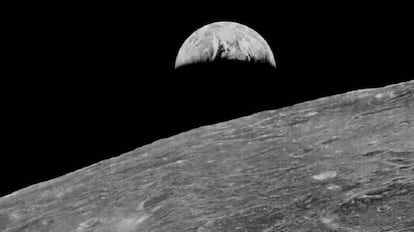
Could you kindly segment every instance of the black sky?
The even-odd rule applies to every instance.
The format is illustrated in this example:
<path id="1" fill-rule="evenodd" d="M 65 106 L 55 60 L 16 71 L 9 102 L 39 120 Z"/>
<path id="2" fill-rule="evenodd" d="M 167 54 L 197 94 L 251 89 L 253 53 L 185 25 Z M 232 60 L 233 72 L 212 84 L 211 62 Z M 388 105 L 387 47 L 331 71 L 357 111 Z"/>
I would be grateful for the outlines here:
<path id="1" fill-rule="evenodd" d="M 13 71 L 3 86 L 5 119 L 3 125 L 4 146 L 1 179 L 5 188 L 2 195 L 32 184 L 54 178 L 110 157 L 116 156 L 159 139 L 202 126 L 229 120 L 261 111 L 283 107 L 313 99 L 363 88 L 372 88 L 414 79 L 413 56 L 410 16 L 405 7 L 319 6 L 288 6 L 277 4 L 271 7 L 267 6 L 237 10 L 233 7 L 212 7 L 188 9 L 184 6 L 98 5 L 47 6 L 22 17 L 11 18 L 10 22 L 20 26 L 13 28 L 10 61 Z M 175 56 L 184 40 L 195 30 L 204 25 L 216 21 L 235 21 L 249 26 L 265 38 L 273 50 L 278 68 L 274 71 L 266 69 L 208 70 L 204 67 L 180 72 L 174 69 Z"/>

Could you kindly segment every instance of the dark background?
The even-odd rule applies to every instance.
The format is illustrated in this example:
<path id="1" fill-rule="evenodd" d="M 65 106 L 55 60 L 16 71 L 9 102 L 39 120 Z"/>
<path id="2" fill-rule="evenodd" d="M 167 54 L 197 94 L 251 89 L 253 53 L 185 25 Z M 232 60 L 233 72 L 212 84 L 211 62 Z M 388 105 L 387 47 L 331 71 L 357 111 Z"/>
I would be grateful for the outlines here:
<path id="1" fill-rule="evenodd" d="M 407 7 L 374 6 L 285 5 L 279 4 L 238 9 L 233 6 L 204 6 L 193 7 L 173 5 L 146 6 L 140 5 L 63 5 L 27 6 L 18 9 L 6 22 L 12 27 L 7 36 L 10 40 L 6 47 L 10 50 L 7 64 L 11 72 L 3 76 L 3 116 L 2 128 L 3 146 L 1 168 L 2 195 L 39 182 L 48 180 L 161 139 L 195 128 L 228 120 L 266 110 L 275 109 L 317 98 L 363 88 L 372 88 L 414 79 L 411 18 Z M 262 65 L 200 65 L 174 71 L 175 58 L 181 45 L 190 34 L 201 26 L 216 21 L 235 21 L 251 27 L 267 40 L 276 58 L 277 70 Z"/>

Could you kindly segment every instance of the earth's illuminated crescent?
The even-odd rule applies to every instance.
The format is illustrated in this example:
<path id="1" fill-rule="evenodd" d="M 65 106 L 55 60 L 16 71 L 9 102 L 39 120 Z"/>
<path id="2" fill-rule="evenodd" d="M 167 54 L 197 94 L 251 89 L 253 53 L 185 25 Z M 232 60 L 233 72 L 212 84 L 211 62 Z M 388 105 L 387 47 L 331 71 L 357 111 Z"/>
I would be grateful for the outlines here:
<path id="1" fill-rule="evenodd" d="M 247 61 L 254 61 L 267 62 L 276 68 L 276 65 L 274 57 L 270 47 L 266 41 L 255 31 L 248 27 L 239 23 L 222 21 L 209 24 L 197 30 L 189 37 L 185 40 L 178 53 L 175 64 L 175 68 L 192 63 L 206 62 L 213 61 L 217 59 L 223 59 Z"/>

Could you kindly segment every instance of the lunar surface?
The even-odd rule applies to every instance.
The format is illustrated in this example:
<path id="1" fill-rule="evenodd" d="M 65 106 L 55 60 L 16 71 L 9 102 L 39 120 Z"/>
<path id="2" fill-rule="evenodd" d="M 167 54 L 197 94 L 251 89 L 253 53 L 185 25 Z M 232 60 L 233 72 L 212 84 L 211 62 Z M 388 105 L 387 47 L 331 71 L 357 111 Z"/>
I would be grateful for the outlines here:
<path id="1" fill-rule="evenodd" d="M 0 198 L 0 231 L 5 232 L 220 232 L 386 232 L 414 232 L 414 80 L 381 88 L 359 90 L 302 103 L 280 109 L 261 112 L 237 119 L 194 129 L 144 146 L 122 155 L 95 164 L 52 180 L 34 185 Z"/>
<path id="2" fill-rule="evenodd" d="M 255 31 L 248 27 L 234 22 L 216 22 L 205 26 L 197 30 L 184 42 L 177 55 L 175 66 L 177 68 L 181 66 L 194 63 L 211 62 L 218 59 L 268 63 L 275 67 L 276 65 L 274 57 L 270 47 L 266 41 Z"/>

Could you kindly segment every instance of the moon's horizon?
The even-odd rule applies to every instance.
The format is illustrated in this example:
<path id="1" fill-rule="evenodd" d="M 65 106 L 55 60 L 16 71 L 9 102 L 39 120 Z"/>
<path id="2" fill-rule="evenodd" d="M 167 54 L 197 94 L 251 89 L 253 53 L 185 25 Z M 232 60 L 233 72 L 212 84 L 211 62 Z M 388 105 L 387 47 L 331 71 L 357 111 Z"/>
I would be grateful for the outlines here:
<path id="1" fill-rule="evenodd" d="M 220 21 L 205 25 L 194 32 L 185 40 L 178 52 L 175 63 L 175 67 L 176 69 L 180 67 L 197 63 L 213 62 L 219 60 L 229 60 L 247 62 L 255 62 L 268 63 L 276 69 L 276 64 L 273 53 L 269 45 L 262 36 L 251 28 L 236 22 L 228 21 Z"/>

